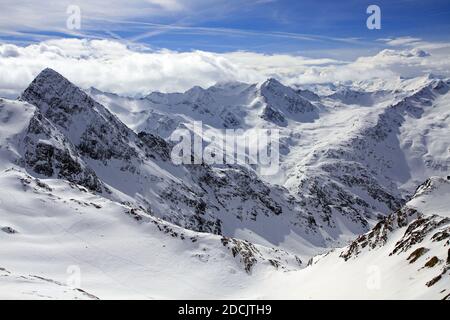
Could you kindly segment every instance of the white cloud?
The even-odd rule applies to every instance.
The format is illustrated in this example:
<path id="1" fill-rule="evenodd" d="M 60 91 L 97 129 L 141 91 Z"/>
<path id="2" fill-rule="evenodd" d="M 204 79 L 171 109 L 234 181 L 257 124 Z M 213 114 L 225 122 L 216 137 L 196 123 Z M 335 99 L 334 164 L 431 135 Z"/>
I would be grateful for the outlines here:
<path id="1" fill-rule="evenodd" d="M 268 55 L 251 52 L 214 53 L 201 51 L 179 52 L 167 50 L 151 51 L 146 47 L 130 48 L 119 42 L 104 40 L 59 39 L 46 41 L 22 47 L 11 44 L 0 44 L 0 96 L 17 96 L 41 70 L 47 67 L 53 68 L 78 85 L 85 88 L 93 86 L 103 90 L 128 95 L 145 94 L 151 91 L 184 91 L 195 85 L 206 87 L 220 81 L 229 81 L 258 82 L 274 76 L 287 84 L 309 84 L 313 83 L 357 81 L 378 78 L 386 80 L 396 79 L 400 76 L 411 77 L 430 72 L 450 76 L 449 46 L 430 46 L 430 55 L 416 48 L 403 50 L 384 50 L 373 56 L 360 57 L 354 61 L 348 62 L 331 59 L 313 59 L 295 55 L 279 54 Z"/>
<path id="2" fill-rule="evenodd" d="M 407 36 L 405 37 L 389 38 L 379 39 L 377 40 L 385 43 L 389 46 L 403 48 L 401 47 L 415 48 L 425 50 L 447 49 L 450 47 L 450 43 L 446 42 L 429 42 L 419 38 L 411 37 Z"/>
<path id="3" fill-rule="evenodd" d="M 407 36 L 405 37 L 401 37 L 395 38 L 389 39 L 391 38 L 385 39 L 379 39 L 382 41 L 391 46 L 413 46 L 418 43 L 422 41 L 421 40 L 420 38 L 411 37 Z"/>

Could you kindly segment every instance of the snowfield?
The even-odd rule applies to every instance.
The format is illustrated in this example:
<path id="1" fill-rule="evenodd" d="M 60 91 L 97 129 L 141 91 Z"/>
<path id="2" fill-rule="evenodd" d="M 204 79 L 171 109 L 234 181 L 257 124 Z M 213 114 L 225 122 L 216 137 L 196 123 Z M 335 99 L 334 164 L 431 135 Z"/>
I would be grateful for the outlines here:
<path id="1" fill-rule="evenodd" d="M 222 83 L 206 89 L 195 87 L 183 93 L 152 93 L 142 98 L 123 97 L 91 88 L 83 91 L 51 69 L 44 69 L 17 100 L 0 99 L 0 299 L 281 299 L 448 299 L 450 295 L 450 81 L 430 76 L 404 80 L 374 89 L 368 84 L 343 85 L 324 95 L 325 88 L 290 88 L 273 79 L 258 84 Z M 195 121 L 203 121 L 205 131 L 223 132 L 227 129 L 251 130 L 255 128 L 280 129 L 281 170 L 277 176 L 259 176 L 257 167 L 244 164 L 230 165 L 176 165 L 170 160 L 171 136 L 179 127 L 193 130 Z"/>

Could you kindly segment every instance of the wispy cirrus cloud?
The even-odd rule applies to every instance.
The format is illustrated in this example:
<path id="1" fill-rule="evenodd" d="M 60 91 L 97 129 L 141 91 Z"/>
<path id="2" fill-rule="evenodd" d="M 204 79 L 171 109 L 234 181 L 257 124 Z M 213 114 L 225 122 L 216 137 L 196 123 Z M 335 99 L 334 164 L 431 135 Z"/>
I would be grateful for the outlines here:
<path id="1" fill-rule="evenodd" d="M 62 38 L 68 36 L 95 39 L 114 39 L 128 44 L 144 42 L 155 36 L 167 33 L 212 36 L 234 36 L 244 38 L 280 39 L 298 41 L 331 42 L 362 45 L 369 45 L 373 43 L 354 37 L 342 37 L 271 30 L 254 30 L 250 28 L 215 27 L 196 26 L 198 22 L 214 19 L 215 16 L 223 16 L 246 7 L 257 6 L 273 2 L 273 0 L 249 0 L 245 2 L 234 0 L 195 0 L 191 1 L 171 0 L 140 0 L 131 2 L 95 0 L 93 1 L 79 0 L 75 3 L 81 10 L 81 29 L 68 29 L 65 24 L 69 16 L 67 8 L 73 4 L 73 0 L 52 0 L 42 3 L 25 0 L 4 0 L 1 4 L 1 12 L 8 12 L 0 22 L 0 36 L 7 36 L 9 42 L 12 38 L 19 43 L 21 38 L 38 42 L 55 37 L 55 33 Z M 169 23 L 151 21 L 173 21 Z"/>
<path id="2" fill-rule="evenodd" d="M 3 30 L 15 30 L 38 29 L 42 31 L 63 30 L 66 26 L 66 21 L 68 16 L 67 7 L 75 5 L 80 8 L 83 15 L 83 19 L 89 16 L 104 18 L 124 18 L 146 16 L 158 16 L 182 12 L 189 9 L 185 2 L 177 0 L 142 0 L 126 2 L 118 0 L 95 0 L 91 1 L 85 0 L 55 0 L 41 1 L 19 0 L 3 0 L 0 5 L 0 9 L 4 13 L 0 22 L 0 28 Z M 90 24 L 89 20 L 85 19 L 85 23 L 89 26 Z"/>
<path id="3" fill-rule="evenodd" d="M 427 41 L 421 38 L 416 37 L 404 36 L 406 37 L 388 38 L 378 39 L 379 43 L 380 42 L 386 43 L 388 46 L 396 48 L 414 48 L 420 50 L 430 50 L 434 51 L 436 55 L 439 55 L 446 60 L 450 58 L 444 55 L 449 53 L 450 46 L 450 42 L 446 41 Z"/>
<path id="4" fill-rule="evenodd" d="M 111 0 L 50 0 L 46 1 L 14 0 L 1 0 L 0 9 L 3 14 L 0 20 L 0 34 L 8 34 L 32 31 L 43 33 L 50 32 L 58 32 L 72 34 L 73 31 L 66 28 L 66 21 L 70 14 L 67 10 L 70 6 L 76 6 L 81 10 L 82 26 L 80 33 L 92 33 L 100 30 L 116 28 L 124 23 L 141 27 L 147 27 L 151 26 L 161 28 L 171 24 L 143 23 L 143 21 L 172 21 L 172 23 L 189 24 L 204 18 L 212 19 L 216 16 L 225 15 L 235 10 L 248 6 L 257 5 L 268 2 L 259 0 L 248 0 L 244 2 L 235 0 L 137 0 L 133 1 Z"/>
<path id="5" fill-rule="evenodd" d="M 413 46 L 416 44 L 421 42 L 423 40 L 420 38 L 413 37 L 407 36 L 403 37 L 391 38 L 387 38 L 379 39 L 379 41 L 381 41 L 391 46 Z"/>
<path id="6" fill-rule="evenodd" d="M 407 18 L 418 22 L 416 27 L 434 35 L 434 30 L 442 30 L 441 40 L 448 41 L 445 30 L 449 25 L 444 15 L 434 16 L 431 11 L 445 12 L 449 7 L 445 0 L 437 0 L 430 6 L 414 1 L 407 1 L 401 8 L 390 1 L 384 0 L 378 1 L 381 8 L 395 15 L 395 21 L 387 15 L 383 15 L 383 19 L 390 19 L 381 30 L 369 31 L 366 27 L 366 4 L 362 3 L 339 2 L 332 0 L 317 1 L 275 0 L 138 0 L 131 1 L 113 0 L 50 0 L 46 1 L 26 0 L 1 0 L 0 5 L 0 12 L 5 13 L 0 20 L 0 40 L 16 41 L 16 43 L 37 42 L 56 37 L 70 37 L 94 39 L 114 39 L 127 44 L 141 42 L 154 47 L 167 48 L 178 50 L 200 49 L 221 51 L 226 50 L 245 50 L 265 52 L 296 52 L 307 50 L 336 49 L 379 49 L 385 47 L 407 45 L 415 45 L 420 39 L 415 37 L 387 38 L 387 34 L 397 35 L 399 30 L 404 34 L 405 30 L 397 21 Z M 67 7 L 77 5 L 81 11 L 81 29 L 66 28 L 66 22 L 70 15 Z M 374 41 L 380 37 L 384 41 Z"/>

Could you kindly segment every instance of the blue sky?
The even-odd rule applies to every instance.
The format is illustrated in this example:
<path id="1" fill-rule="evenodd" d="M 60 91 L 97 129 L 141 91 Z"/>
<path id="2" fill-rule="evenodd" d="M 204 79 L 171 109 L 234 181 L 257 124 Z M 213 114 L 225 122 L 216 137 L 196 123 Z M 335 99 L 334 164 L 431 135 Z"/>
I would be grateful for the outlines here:
<path id="1" fill-rule="evenodd" d="M 366 9 L 373 1 L 354 0 L 350 1 L 289 1 L 285 1 L 272 1 L 236 10 L 231 13 L 197 22 L 196 26 L 211 28 L 226 28 L 257 31 L 258 35 L 251 34 L 245 35 L 230 33 L 217 34 L 204 32 L 197 34 L 190 34 L 190 30 L 175 32 L 155 36 L 145 39 L 155 45 L 183 50 L 191 48 L 198 48 L 213 51 L 222 51 L 238 49 L 267 52 L 287 52 L 331 48 L 365 47 L 378 46 L 374 41 L 380 38 L 410 36 L 433 40 L 447 40 L 450 33 L 450 2 L 438 0 L 432 1 L 383 1 L 376 3 L 380 6 L 382 13 L 382 30 L 370 30 L 366 28 L 366 20 L 368 16 Z M 274 34 L 279 32 L 310 36 L 313 40 L 305 40 Z"/>
<path id="2" fill-rule="evenodd" d="M 87 1 L 17 1 L 2 0 L 0 4 L 3 17 L 0 27 L 0 38 L 4 41 L 26 42 L 37 41 L 50 37 L 77 37 L 110 38 L 125 42 L 142 43 L 153 48 L 164 48 L 180 51 L 200 50 L 216 52 L 226 52 L 240 50 L 264 53 L 294 53 L 312 56 L 316 55 L 333 57 L 341 52 L 345 55 L 373 52 L 387 45 L 378 39 L 403 37 L 407 36 L 432 41 L 447 41 L 450 34 L 450 0 L 430 0 L 426 1 L 406 0 L 375 1 L 355 0 L 338 1 L 326 0 L 249 0 L 245 1 L 227 0 L 193 0 L 189 1 L 175 0 L 108 1 L 97 0 Z M 81 10 L 82 26 L 81 30 L 75 32 L 65 29 L 66 7 L 71 4 L 78 4 Z M 371 4 L 377 4 L 381 9 L 382 30 L 370 30 L 366 28 L 366 8 Z"/>
<path id="3" fill-rule="evenodd" d="M 307 85 L 361 81 L 395 85 L 399 79 L 433 75 L 450 77 L 450 0 L 398 0 L 382 1 L 348 0 L 344 1 L 330 0 L 136 0 L 132 1 L 116 0 L 0 0 L 0 86 L 0 96 L 16 97 L 42 69 L 53 68 L 84 89 L 92 86 L 105 91 L 128 95 L 142 95 L 154 91 L 171 92 L 187 90 L 195 85 L 207 87 L 217 82 L 232 81 L 255 83 L 274 77 L 288 85 Z M 381 30 L 370 30 L 366 27 L 367 7 L 374 4 L 381 8 Z M 81 29 L 67 28 L 68 9 L 72 4 L 81 10 Z"/>

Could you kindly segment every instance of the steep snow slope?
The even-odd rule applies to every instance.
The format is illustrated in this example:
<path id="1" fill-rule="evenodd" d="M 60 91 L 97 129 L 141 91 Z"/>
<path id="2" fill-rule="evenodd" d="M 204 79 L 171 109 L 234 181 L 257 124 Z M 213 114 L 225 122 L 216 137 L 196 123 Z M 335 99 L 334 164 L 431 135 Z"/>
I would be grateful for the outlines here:
<path id="1" fill-rule="evenodd" d="M 403 183 L 401 187 L 407 190 L 411 190 L 421 182 L 430 176 L 440 173 L 445 174 L 450 172 L 450 143 L 449 139 L 450 125 L 450 107 L 449 81 L 437 81 L 432 84 L 430 92 L 423 92 L 422 95 L 433 95 L 435 99 L 420 111 L 420 118 L 416 120 L 414 117 L 407 117 L 401 127 L 399 136 L 400 146 L 404 153 L 407 167 L 411 173 L 410 178 Z"/>
<path id="2" fill-rule="evenodd" d="M 440 216 L 449 217 L 450 187 L 450 176 L 447 176 L 447 179 L 443 178 L 435 177 L 429 179 L 418 187 L 413 198 L 408 202 L 408 206 L 413 208 L 424 214 L 430 215 L 435 214 Z"/>
<path id="3" fill-rule="evenodd" d="M 450 295 L 450 208 L 450 180 L 438 177 L 433 177 L 425 182 L 418 190 L 414 196 L 402 209 L 380 221 L 370 232 L 359 237 L 348 246 L 342 249 L 336 249 L 326 254 L 313 258 L 310 262 L 311 266 L 301 270 L 273 276 L 270 280 L 271 285 L 261 284 L 260 291 L 271 292 L 263 297 L 281 296 L 307 299 L 311 298 L 336 299 L 348 298 L 359 299 L 449 299 Z"/>
<path id="4" fill-rule="evenodd" d="M 31 105 L 25 104 L 15 101 L 0 99 L 0 169 L 3 170 L 12 162 L 14 162 L 20 159 L 20 153 L 16 146 L 21 137 L 19 135 L 26 130 L 34 114 L 36 108 Z"/>

